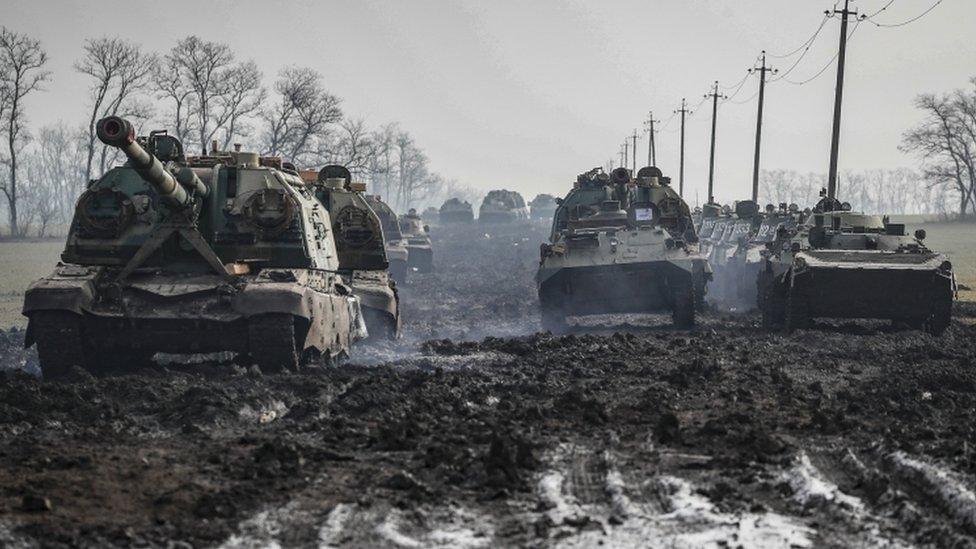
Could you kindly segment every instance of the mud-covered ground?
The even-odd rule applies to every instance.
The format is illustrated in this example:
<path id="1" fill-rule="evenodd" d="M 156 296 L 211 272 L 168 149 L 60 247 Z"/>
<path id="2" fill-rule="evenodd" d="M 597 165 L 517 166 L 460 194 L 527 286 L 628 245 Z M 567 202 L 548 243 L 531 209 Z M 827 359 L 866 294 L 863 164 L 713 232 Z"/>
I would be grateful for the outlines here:
<path id="1" fill-rule="evenodd" d="M 436 274 L 416 276 L 404 289 L 407 335 L 400 344 L 360 350 L 348 365 L 293 375 L 265 375 L 256 370 L 212 362 L 161 365 L 152 370 L 94 378 L 81 372 L 65 382 L 44 382 L 31 375 L 37 359 L 19 349 L 22 332 L 0 333 L 0 355 L 8 374 L 0 378 L 0 546 L 441 547 L 877 547 L 976 547 L 976 330 L 971 326 L 976 307 L 960 304 L 952 329 L 941 339 L 880 324 L 824 324 L 789 336 L 764 334 L 756 316 L 704 315 L 696 332 L 672 331 L 665 318 L 606 318 L 566 336 L 540 335 L 532 279 L 543 228 L 493 229 L 435 229 Z"/>

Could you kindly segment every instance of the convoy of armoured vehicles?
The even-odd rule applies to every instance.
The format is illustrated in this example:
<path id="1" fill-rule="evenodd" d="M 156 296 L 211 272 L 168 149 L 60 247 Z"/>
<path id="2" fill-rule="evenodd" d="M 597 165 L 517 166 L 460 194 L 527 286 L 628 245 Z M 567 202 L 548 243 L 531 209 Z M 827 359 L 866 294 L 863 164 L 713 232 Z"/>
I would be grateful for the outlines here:
<path id="1" fill-rule="evenodd" d="M 699 300 L 696 295 L 711 276 L 706 258 L 700 254 L 690 209 L 670 186 L 670 179 L 663 176 L 658 168 L 648 167 L 640 170 L 635 179 L 627 169 L 619 168 L 608 174 L 597 168 L 580 175 L 570 192 L 560 201 L 554 219 L 549 242 L 542 245 L 537 280 L 543 327 L 554 331 L 563 330 L 567 325 L 567 317 L 611 313 L 643 313 L 663 310 L 670 311 L 675 325 L 684 328 L 694 327 Z"/>
<path id="2" fill-rule="evenodd" d="M 529 219 L 529 211 L 523 198 L 519 192 L 504 190 L 492 190 L 485 196 L 479 211 L 479 223 L 512 223 Z"/>
<path id="3" fill-rule="evenodd" d="M 155 353 L 201 353 L 230 351 L 268 371 L 295 370 L 306 364 L 331 361 L 348 355 L 354 342 L 369 337 L 397 338 L 401 327 L 399 285 L 405 283 L 408 271 L 432 272 L 433 256 L 428 224 L 413 210 L 399 217 L 340 165 L 299 173 L 280 159 L 238 150 L 187 157 L 179 140 L 163 131 L 137 138 L 129 121 L 110 116 L 97 122 L 97 138 L 125 154 L 127 162 L 92 181 L 78 201 L 61 261 L 52 274 L 33 283 L 26 293 L 23 312 L 29 319 L 25 344 L 36 344 L 44 376 L 57 377 L 77 366 L 94 371 L 108 367 L 132 367 L 150 361 Z M 556 332 L 568 328 L 567 318 L 594 314 L 669 311 L 677 328 L 693 327 L 707 291 L 711 302 L 741 308 L 759 307 L 765 328 L 791 330 L 809 326 L 814 318 L 885 318 L 939 335 L 948 327 L 956 288 L 951 262 L 924 246 L 924 230 L 908 236 L 904 226 L 879 216 L 859 213 L 828 195 L 811 211 L 784 204 L 761 211 L 753 200 L 740 201 L 731 208 L 709 203 L 692 213 L 657 167 L 645 167 L 634 176 L 624 168 L 605 174 L 599 167 L 581 175 L 564 199 L 539 194 L 532 204 L 532 218 L 553 217 L 549 241 L 543 245 L 536 278 L 543 326 Z M 528 219 L 529 211 L 518 192 L 489 191 L 479 211 L 482 223 L 503 223 Z M 453 198 L 424 214 L 445 224 L 472 222 L 471 204 Z"/>

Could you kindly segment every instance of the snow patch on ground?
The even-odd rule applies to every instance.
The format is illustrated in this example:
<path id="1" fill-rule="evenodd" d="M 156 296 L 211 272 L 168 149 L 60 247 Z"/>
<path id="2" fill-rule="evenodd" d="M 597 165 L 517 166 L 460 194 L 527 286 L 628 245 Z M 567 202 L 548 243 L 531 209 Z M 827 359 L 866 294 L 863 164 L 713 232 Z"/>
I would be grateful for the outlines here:
<path id="1" fill-rule="evenodd" d="M 971 531 L 976 531 L 976 493 L 965 485 L 962 479 L 954 472 L 909 456 L 900 450 L 889 455 L 888 460 L 898 475 L 905 479 L 928 496 L 938 502 L 947 511 L 951 514 L 958 523 Z"/>
<path id="2" fill-rule="evenodd" d="M 762 549 L 786 547 L 812 547 L 815 531 L 797 519 L 774 513 L 727 513 L 719 511 L 710 499 L 697 493 L 695 485 L 687 480 L 672 476 L 650 478 L 637 485 L 629 485 L 609 454 L 604 455 L 605 471 L 602 483 L 606 502 L 580 504 L 567 485 L 566 457 L 575 452 L 563 445 L 548 460 L 554 467 L 537 476 L 536 493 L 546 510 L 545 515 L 555 530 L 551 537 L 557 547 L 569 548 L 602 546 L 611 547 L 647 547 L 651 539 L 656 547 L 683 548 L 700 548 L 738 546 Z M 650 493 L 657 495 L 650 501 L 636 501 L 630 494 Z"/>

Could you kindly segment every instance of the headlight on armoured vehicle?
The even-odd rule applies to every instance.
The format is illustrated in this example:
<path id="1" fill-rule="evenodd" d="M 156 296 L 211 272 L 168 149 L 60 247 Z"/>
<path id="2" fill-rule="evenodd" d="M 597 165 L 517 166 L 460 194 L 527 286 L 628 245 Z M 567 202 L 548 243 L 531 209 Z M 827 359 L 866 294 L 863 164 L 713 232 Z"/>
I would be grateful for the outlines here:
<path id="1" fill-rule="evenodd" d="M 942 262 L 938 269 L 940 273 L 948 275 L 952 273 L 952 265 L 950 261 L 947 260 Z"/>

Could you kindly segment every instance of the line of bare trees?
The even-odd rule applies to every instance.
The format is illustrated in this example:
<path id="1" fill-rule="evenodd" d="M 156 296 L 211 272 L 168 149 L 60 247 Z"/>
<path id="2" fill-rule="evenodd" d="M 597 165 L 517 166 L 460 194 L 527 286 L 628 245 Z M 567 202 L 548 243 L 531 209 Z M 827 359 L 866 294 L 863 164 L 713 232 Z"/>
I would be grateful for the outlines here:
<path id="1" fill-rule="evenodd" d="M 841 201 L 849 202 L 855 210 L 873 213 L 906 214 L 936 214 L 945 219 L 953 217 L 954 199 L 951 188 L 945 185 L 929 184 L 922 173 L 906 168 L 880 169 L 862 171 L 850 171 L 840 174 L 838 188 L 838 197 Z M 800 173 L 790 170 L 762 170 L 760 178 L 760 204 L 794 203 L 802 207 L 811 207 L 820 199 L 820 191 L 827 186 L 827 173 Z"/>
<path id="2" fill-rule="evenodd" d="M 341 99 L 327 90 L 322 74 L 308 67 L 285 66 L 278 71 L 269 87 L 265 85 L 265 75 L 253 60 L 239 60 L 228 45 L 191 35 L 178 41 L 168 52 L 157 54 L 125 39 L 106 37 L 87 39 L 73 68 L 90 82 L 83 123 L 59 122 L 28 132 L 25 98 L 42 92 L 53 76 L 46 68 L 47 56 L 40 41 L 0 26 L 0 113 L 5 141 L 0 157 L 0 189 L 6 199 L 0 205 L 6 216 L 10 236 L 44 235 L 64 229 L 76 199 L 90 181 L 121 161 L 115 149 L 103 146 L 95 136 L 96 120 L 114 114 L 131 119 L 141 131 L 164 128 L 181 139 L 188 154 L 205 153 L 214 141 L 225 151 L 235 142 L 266 155 L 282 156 L 301 168 L 313 168 L 329 163 L 342 163 L 398 210 L 438 203 L 450 196 L 471 197 L 472 190 L 432 172 L 428 156 L 409 133 L 393 123 L 370 129 L 365 121 L 348 116 L 343 110 Z"/>

